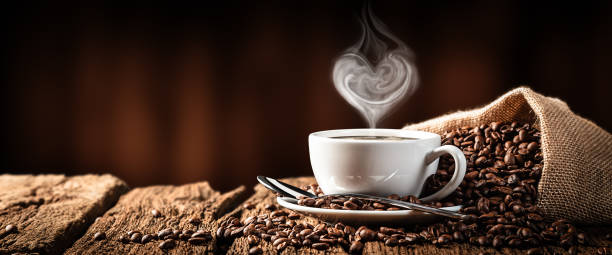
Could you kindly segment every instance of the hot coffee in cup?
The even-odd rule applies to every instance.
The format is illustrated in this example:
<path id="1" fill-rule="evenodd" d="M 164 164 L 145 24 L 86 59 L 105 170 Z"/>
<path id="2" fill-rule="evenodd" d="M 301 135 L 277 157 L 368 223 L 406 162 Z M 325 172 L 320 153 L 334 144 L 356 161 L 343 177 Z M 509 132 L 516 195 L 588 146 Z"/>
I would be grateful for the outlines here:
<path id="1" fill-rule="evenodd" d="M 346 129 L 342 130 L 331 130 L 312 133 L 309 137 L 309 149 L 311 163 L 316 180 L 325 194 L 352 193 L 359 193 L 379 195 L 397 194 L 403 196 L 408 195 L 419 196 L 425 182 L 428 177 L 436 172 L 438 164 L 438 159 L 441 155 L 449 154 L 455 159 L 455 169 L 454 174 L 449 183 L 436 193 L 421 199 L 425 201 L 442 199 L 452 193 L 462 181 L 466 171 L 466 162 L 464 154 L 456 147 L 448 145 L 442 146 L 440 136 L 434 133 L 394 129 Z"/>
<path id="2" fill-rule="evenodd" d="M 337 137 L 332 137 L 330 138 L 341 139 L 348 139 L 367 140 L 414 140 L 418 138 L 405 137 L 391 136 L 339 136 Z"/>

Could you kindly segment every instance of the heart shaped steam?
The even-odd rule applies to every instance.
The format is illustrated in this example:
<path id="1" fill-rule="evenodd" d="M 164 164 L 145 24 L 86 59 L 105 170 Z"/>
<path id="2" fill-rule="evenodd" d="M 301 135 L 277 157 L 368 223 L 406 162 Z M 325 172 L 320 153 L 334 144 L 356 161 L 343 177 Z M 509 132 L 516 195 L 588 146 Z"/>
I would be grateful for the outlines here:
<path id="1" fill-rule="evenodd" d="M 349 48 L 335 62 L 332 78 L 335 86 L 339 93 L 354 107 L 361 113 L 368 123 L 370 128 L 375 128 L 377 123 L 395 107 L 414 92 L 418 83 L 418 77 L 416 68 L 412 61 L 413 55 L 409 48 L 389 32 L 385 25 L 374 16 L 367 1 L 362 13 L 361 23 L 363 31 L 360 39 L 357 44 Z"/>

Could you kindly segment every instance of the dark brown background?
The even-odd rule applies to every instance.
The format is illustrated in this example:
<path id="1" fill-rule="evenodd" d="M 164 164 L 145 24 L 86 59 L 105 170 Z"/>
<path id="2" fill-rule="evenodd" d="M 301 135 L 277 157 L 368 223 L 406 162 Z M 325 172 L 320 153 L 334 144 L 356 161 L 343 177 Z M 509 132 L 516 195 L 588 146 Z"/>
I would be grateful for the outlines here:
<path id="1" fill-rule="evenodd" d="M 46 4 L 5 8 L 3 15 L 5 51 L 0 109 L 2 115 L 0 170 L 15 173 L 61 173 L 74 174 L 110 172 L 125 180 L 132 186 L 165 183 L 177 184 L 210 179 L 215 188 L 226 190 L 241 184 L 253 184 L 255 175 L 284 176 L 306 175 L 310 173 L 306 136 L 311 132 L 326 129 L 365 127 L 365 122 L 334 90 L 330 77 L 332 59 L 357 39 L 360 31 L 355 18 L 361 4 L 356 1 L 321 1 L 266 3 L 250 1 L 226 3 L 222 6 L 196 6 L 183 3 L 174 5 L 89 6 Z M 528 1 L 489 1 L 465 3 L 428 3 L 379 1 L 373 4 L 373 10 L 416 54 L 422 82 L 415 95 L 383 123 L 383 127 L 399 128 L 407 122 L 418 122 L 447 112 L 483 105 L 519 84 L 528 84 L 537 91 L 566 100 L 573 110 L 609 130 L 612 126 L 611 109 L 612 8 L 609 0 L 598 3 L 532 3 Z"/>

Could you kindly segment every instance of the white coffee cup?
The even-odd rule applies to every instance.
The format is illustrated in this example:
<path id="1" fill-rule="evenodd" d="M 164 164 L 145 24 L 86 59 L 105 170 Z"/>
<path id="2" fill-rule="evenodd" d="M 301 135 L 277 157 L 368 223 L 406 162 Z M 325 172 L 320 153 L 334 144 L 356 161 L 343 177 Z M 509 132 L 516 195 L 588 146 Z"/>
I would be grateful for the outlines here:
<path id="1" fill-rule="evenodd" d="M 311 165 L 316 179 L 323 192 L 327 194 L 356 193 L 383 195 L 397 194 L 401 196 L 410 195 L 419 196 L 426 180 L 429 176 L 436 173 L 440 156 L 447 153 L 453 157 L 455 162 L 454 174 L 448 183 L 441 190 L 420 200 L 426 201 L 439 200 L 454 192 L 462 181 L 466 171 L 466 159 L 461 150 L 454 146 L 448 145 L 441 146 L 441 139 L 439 135 L 427 132 L 396 129 L 344 129 L 342 130 L 331 130 L 316 132 L 309 135 L 309 149 Z M 351 136 L 390 136 L 410 138 L 405 140 L 341 139 L 336 137 L 348 137 Z"/>

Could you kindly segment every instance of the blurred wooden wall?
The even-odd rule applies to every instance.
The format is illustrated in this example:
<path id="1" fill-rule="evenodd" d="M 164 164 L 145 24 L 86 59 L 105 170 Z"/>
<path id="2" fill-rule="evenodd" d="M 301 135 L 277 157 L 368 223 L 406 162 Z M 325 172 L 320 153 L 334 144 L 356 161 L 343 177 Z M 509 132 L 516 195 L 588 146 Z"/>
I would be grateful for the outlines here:
<path id="1" fill-rule="evenodd" d="M 7 42 L 3 84 L 0 90 L 2 125 L 0 168 L 6 173 L 113 173 L 134 186 L 164 183 L 175 184 L 209 179 L 216 188 L 226 190 L 241 184 L 253 184 L 255 175 L 290 176 L 310 174 L 307 141 L 309 132 L 327 129 L 364 127 L 365 123 L 334 90 L 330 76 L 333 59 L 358 38 L 360 31 L 354 16 L 360 9 L 360 3 L 345 1 L 318 1 L 305 3 L 273 3 L 233 2 L 218 6 L 191 6 L 184 4 L 156 6 L 60 6 L 53 3 L 15 7 L 4 17 Z M 374 12 L 415 52 L 422 82 L 416 94 L 383 123 L 383 127 L 400 128 L 404 123 L 421 121 L 447 112 L 474 107 L 487 103 L 511 88 L 525 83 L 545 94 L 562 98 L 578 113 L 593 120 L 609 131 L 612 126 L 611 104 L 612 10 L 608 2 L 583 4 L 536 4 L 525 1 L 454 3 L 385 2 L 374 2 Z"/>

